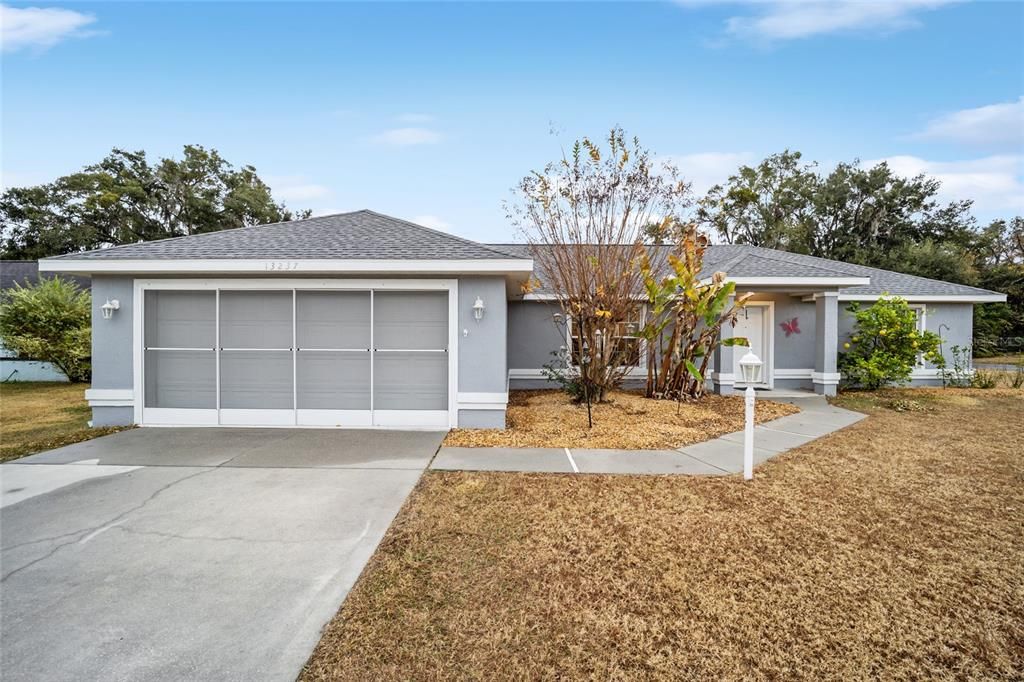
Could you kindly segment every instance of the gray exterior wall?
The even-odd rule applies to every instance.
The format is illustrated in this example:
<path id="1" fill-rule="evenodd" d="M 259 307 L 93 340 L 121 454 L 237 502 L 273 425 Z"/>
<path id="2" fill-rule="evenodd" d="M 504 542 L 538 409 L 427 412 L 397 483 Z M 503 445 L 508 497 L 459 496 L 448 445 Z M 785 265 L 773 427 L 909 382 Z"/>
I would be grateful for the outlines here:
<path id="1" fill-rule="evenodd" d="M 133 389 L 133 293 L 134 281 L 132 277 L 105 276 L 93 276 L 92 298 L 92 389 Z M 134 423 L 134 409 L 129 406 L 105 406 L 92 408 L 94 426 L 126 425 Z M 108 299 L 119 301 L 120 306 L 111 319 L 103 319 L 101 307 Z"/>
<path id="2" fill-rule="evenodd" d="M 458 330 L 459 340 L 458 393 L 470 393 L 507 394 L 508 366 L 507 362 L 508 318 L 506 287 L 504 277 L 460 277 L 459 282 L 458 297 L 459 311 Z M 459 410 L 458 423 L 460 427 L 479 428 L 505 428 L 505 410 L 503 405 L 498 409 Z M 483 319 L 478 321 L 474 318 L 472 307 L 477 297 L 481 298 L 486 306 Z"/>
<path id="3" fill-rule="evenodd" d="M 111 277 L 98 275 L 93 278 L 92 301 L 92 387 L 98 389 L 133 389 L 133 384 L 133 292 L 134 280 L 130 277 Z M 109 299 L 119 301 L 120 307 L 109 320 L 103 320 L 101 306 Z"/>
<path id="4" fill-rule="evenodd" d="M 926 310 L 925 321 L 925 329 L 939 334 L 943 338 L 942 351 L 947 363 L 952 364 L 952 349 L 953 345 L 966 346 L 972 345 L 973 325 L 973 303 L 938 303 L 916 304 L 909 305 L 924 305 Z M 850 341 L 854 323 L 853 315 L 848 312 L 849 303 L 840 303 L 839 334 L 840 353 L 843 344 Z M 912 378 L 911 385 L 918 386 L 930 386 L 941 385 L 941 377 L 931 376 L 917 376 Z M 926 362 L 923 374 L 934 374 L 934 365 Z M 862 306 L 871 305 L 866 301 Z"/>
<path id="5" fill-rule="evenodd" d="M 508 302 L 508 365 L 510 369 L 537 369 L 554 361 L 553 352 L 557 353 L 566 343 L 564 327 L 557 326 L 553 321 L 553 314 L 560 312 L 559 306 L 553 303 L 526 301 Z"/>

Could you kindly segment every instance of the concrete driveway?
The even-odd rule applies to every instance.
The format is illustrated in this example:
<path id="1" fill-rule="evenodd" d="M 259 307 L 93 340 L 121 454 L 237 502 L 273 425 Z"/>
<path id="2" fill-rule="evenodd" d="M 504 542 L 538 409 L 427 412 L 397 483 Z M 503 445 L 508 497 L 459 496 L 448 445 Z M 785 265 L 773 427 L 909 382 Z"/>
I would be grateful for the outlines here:
<path id="1" fill-rule="evenodd" d="M 0 465 L 0 597 L 3 616 L 0 646 L 4 679 L 149 680 L 182 679 L 255 680 L 294 680 L 318 639 L 321 627 L 334 614 L 442 440 L 442 433 L 387 431 L 140 428 Z"/>

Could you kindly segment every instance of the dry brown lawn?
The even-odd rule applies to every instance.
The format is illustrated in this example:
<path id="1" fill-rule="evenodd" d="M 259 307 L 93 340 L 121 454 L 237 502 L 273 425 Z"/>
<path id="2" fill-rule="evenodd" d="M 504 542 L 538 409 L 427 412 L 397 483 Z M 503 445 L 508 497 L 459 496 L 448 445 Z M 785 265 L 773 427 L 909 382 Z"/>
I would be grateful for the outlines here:
<path id="1" fill-rule="evenodd" d="M 1017 353 L 1013 354 L 1007 354 L 996 356 L 980 358 L 974 358 L 972 362 L 976 365 L 997 364 L 1002 364 L 1015 365 L 1024 363 L 1024 353 Z"/>
<path id="2" fill-rule="evenodd" d="M 506 417 L 507 429 L 455 429 L 450 432 L 443 443 L 447 446 L 476 447 L 561 447 L 578 448 L 673 449 L 743 429 L 744 421 L 743 397 L 707 395 L 697 402 L 683 403 L 647 399 L 637 393 L 617 392 L 611 395 L 609 401 L 593 406 L 594 428 L 588 428 L 586 406 L 573 404 L 564 392 L 556 390 L 512 391 Z M 760 400 L 756 404 L 755 419 L 759 423 L 800 411 L 791 404 Z"/>
<path id="3" fill-rule="evenodd" d="M 87 424 L 91 417 L 91 411 L 84 398 L 85 384 L 20 382 L 0 383 L 0 462 L 12 460 L 26 455 L 90 439 L 118 431 L 125 427 L 89 428 Z"/>
<path id="4" fill-rule="evenodd" d="M 748 485 L 739 478 L 653 477 L 431 472 L 424 476 L 311 657 L 301 680 L 596 679 L 608 680 L 817 679 L 1023 679 L 1024 670 L 1024 391 L 1000 390 L 899 391 L 853 395 L 839 401 L 868 411 L 871 418 L 764 464 Z"/>

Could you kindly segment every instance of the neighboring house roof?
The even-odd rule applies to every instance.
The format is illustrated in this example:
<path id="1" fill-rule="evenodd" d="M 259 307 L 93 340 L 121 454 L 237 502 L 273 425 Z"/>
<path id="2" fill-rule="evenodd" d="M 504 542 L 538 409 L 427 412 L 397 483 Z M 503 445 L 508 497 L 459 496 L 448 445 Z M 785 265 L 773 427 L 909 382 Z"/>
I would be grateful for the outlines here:
<path id="1" fill-rule="evenodd" d="M 403 220 L 366 210 L 350 212 L 279 223 L 251 226 L 234 229 L 124 245 L 58 256 L 50 261 L 69 260 L 222 260 L 245 259 L 299 260 L 308 259 L 375 260 L 472 260 L 517 258 L 497 249 Z"/>
<path id="2" fill-rule="evenodd" d="M 838 281 L 851 278 L 867 278 L 870 283 L 840 287 L 841 298 L 852 300 L 859 298 L 869 299 L 884 294 L 898 295 L 910 299 L 993 301 L 1005 301 L 1005 295 L 984 289 L 805 255 L 746 245 L 712 244 L 705 254 L 703 275 L 707 277 L 717 271 L 724 271 L 729 278 L 741 282 L 763 281 L 767 278 L 784 278 L 833 279 Z M 528 256 L 531 248 L 525 244 L 491 244 L 502 251 Z M 663 246 L 651 246 L 657 253 L 651 260 L 663 258 L 669 247 Z M 541 292 L 545 292 L 543 274 L 537 271 L 536 276 L 541 280 Z"/>
<path id="3" fill-rule="evenodd" d="M 12 288 L 17 284 L 24 286 L 36 283 L 39 278 L 39 272 L 38 261 L 32 260 L 1 260 L 0 265 L 0 290 L 5 291 Z M 61 275 L 62 279 L 70 280 L 76 283 L 83 289 L 88 290 L 91 286 L 91 280 L 88 276 Z"/>

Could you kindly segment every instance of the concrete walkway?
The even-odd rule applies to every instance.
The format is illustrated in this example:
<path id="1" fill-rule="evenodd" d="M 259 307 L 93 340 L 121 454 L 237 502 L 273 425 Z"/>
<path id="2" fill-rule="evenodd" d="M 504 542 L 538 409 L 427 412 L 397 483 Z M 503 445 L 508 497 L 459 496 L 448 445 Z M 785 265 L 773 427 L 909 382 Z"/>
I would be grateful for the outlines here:
<path id="1" fill-rule="evenodd" d="M 723 475 L 741 472 L 744 433 L 739 431 L 708 441 L 673 450 L 630 450 L 547 448 L 482 448 L 442 447 L 430 465 L 433 470 L 450 470 L 606 474 L 666 474 Z M 780 418 L 755 427 L 755 465 L 782 453 L 860 421 L 866 415 L 830 405 L 823 396 L 793 392 L 760 394 L 760 398 L 792 403 L 800 407 L 801 413 Z"/>

